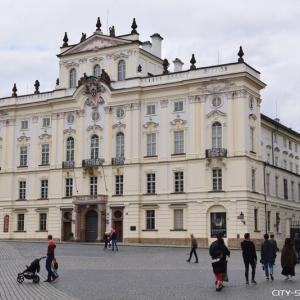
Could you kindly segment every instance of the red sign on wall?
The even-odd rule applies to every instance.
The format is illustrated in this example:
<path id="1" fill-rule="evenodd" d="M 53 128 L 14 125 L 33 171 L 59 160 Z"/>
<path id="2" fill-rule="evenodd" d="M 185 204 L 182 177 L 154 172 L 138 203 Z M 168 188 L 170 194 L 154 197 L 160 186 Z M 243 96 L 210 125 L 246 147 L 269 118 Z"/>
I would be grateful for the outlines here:
<path id="1" fill-rule="evenodd" d="M 8 232 L 9 230 L 9 215 L 5 215 L 4 218 L 4 223 L 3 232 Z"/>

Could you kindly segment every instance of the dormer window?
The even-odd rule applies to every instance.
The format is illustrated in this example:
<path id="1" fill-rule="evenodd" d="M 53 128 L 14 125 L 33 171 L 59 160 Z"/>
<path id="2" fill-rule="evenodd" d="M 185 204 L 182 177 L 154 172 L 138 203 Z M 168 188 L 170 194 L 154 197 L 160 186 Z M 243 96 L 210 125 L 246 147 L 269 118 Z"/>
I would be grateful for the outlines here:
<path id="1" fill-rule="evenodd" d="M 69 77 L 69 84 L 70 88 L 75 88 L 76 86 L 76 68 L 75 70 L 74 68 L 70 70 Z"/>
<path id="2" fill-rule="evenodd" d="M 94 67 L 93 73 L 95 77 L 99 77 L 101 75 L 100 72 L 101 71 L 99 63 L 98 65 L 97 63 Z"/>
<path id="3" fill-rule="evenodd" d="M 126 69 L 126 65 L 124 60 L 120 60 L 118 64 L 118 80 L 120 80 L 118 81 L 125 80 Z"/>

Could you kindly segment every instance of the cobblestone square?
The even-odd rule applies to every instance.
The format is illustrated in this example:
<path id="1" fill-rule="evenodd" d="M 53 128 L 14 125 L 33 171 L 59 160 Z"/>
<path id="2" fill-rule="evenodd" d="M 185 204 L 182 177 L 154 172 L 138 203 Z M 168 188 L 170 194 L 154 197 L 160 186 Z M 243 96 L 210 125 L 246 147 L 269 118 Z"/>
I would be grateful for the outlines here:
<path id="1" fill-rule="evenodd" d="M 104 251 L 102 245 L 79 244 L 58 244 L 56 254 L 59 264 L 59 277 L 57 281 L 51 284 L 42 282 L 46 279 L 45 261 L 42 261 L 40 276 L 42 281 L 37 285 L 25 280 L 22 285 L 17 283 L 16 278 L 18 272 L 23 270 L 33 259 L 45 255 L 47 243 L 13 242 L 0 242 L 0 284 L 1 300 L 38 300 L 59 299 L 110 300 L 114 299 L 143 300 L 183 299 L 187 300 L 196 299 L 255 299 L 259 300 L 276 299 L 296 299 L 296 296 L 272 297 L 272 290 L 295 290 L 300 289 L 299 277 L 300 267 L 296 267 L 296 277 L 291 281 L 285 281 L 281 273 L 280 263 L 278 257 L 275 268 L 275 282 L 266 282 L 260 263 L 257 267 L 257 285 L 246 286 L 244 279 L 244 267 L 240 251 L 232 250 L 229 262 L 229 282 L 220 294 L 214 291 L 214 279 L 207 249 L 198 249 L 199 264 L 186 262 L 189 248 L 147 247 L 119 246 L 119 252 L 113 252 L 109 250 Z"/>

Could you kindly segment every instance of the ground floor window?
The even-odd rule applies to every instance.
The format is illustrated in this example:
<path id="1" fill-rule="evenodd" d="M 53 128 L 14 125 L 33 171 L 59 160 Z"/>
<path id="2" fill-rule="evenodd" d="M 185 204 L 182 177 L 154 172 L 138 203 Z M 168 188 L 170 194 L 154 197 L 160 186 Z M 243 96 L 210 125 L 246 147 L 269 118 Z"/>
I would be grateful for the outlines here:
<path id="1" fill-rule="evenodd" d="M 24 214 L 18 214 L 17 217 L 17 231 L 24 231 Z"/>
<path id="2" fill-rule="evenodd" d="M 224 212 L 212 212 L 210 216 L 211 218 L 211 237 L 217 237 L 218 234 L 223 234 L 223 237 L 226 237 L 227 232 L 226 231 L 226 213 Z"/>
<path id="3" fill-rule="evenodd" d="M 268 211 L 267 214 L 267 231 L 270 232 L 271 230 L 271 211 Z"/>
<path id="4" fill-rule="evenodd" d="M 42 231 L 46 231 L 47 223 L 47 214 L 45 213 L 40 213 L 39 218 L 40 216 L 39 225 L 39 230 Z"/>
<path id="5" fill-rule="evenodd" d="M 155 229 L 155 210 L 146 210 L 146 228 L 147 230 L 151 230 Z"/>
<path id="6" fill-rule="evenodd" d="M 183 209 L 174 209 L 174 230 L 183 230 Z"/>
<path id="7" fill-rule="evenodd" d="M 256 207 L 254 210 L 254 231 L 258 231 L 258 210 Z"/>

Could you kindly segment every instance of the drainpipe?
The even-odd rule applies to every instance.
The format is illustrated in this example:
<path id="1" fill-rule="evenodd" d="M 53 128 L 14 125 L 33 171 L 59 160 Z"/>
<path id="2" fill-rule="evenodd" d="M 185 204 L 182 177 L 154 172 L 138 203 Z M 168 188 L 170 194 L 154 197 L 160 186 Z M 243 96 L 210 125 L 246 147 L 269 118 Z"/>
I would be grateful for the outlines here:
<path id="1" fill-rule="evenodd" d="M 267 217 L 267 202 L 266 187 L 266 168 L 267 164 L 268 163 L 264 162 L 263 174 L 264 178 L 264 193 L 265 209 L 265 233 L 267 233 L 267 228 L 268 230 L 267 225 L 268 222 Z"/>

